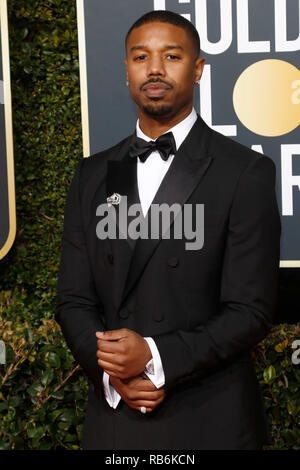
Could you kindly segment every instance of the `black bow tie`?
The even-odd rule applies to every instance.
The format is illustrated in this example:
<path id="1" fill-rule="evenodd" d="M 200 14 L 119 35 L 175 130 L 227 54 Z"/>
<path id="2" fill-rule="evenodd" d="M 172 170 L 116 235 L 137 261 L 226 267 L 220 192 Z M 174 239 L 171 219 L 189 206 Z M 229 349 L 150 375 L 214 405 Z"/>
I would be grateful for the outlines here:
<path id="1" fill-rule="evenodd" d="M 129 154 L 131 158 L 139 157 L 143 163 L 153 151 L 158 151 L 162 159 L 166 161 L 169 158 L 170 154 L 176 154 L 176 145 L 174 137 L 172 131 L 162 135 L 155 141 L 150 141 L 148 142 L 136 136 L 134 136 L 129 149 Z"/>

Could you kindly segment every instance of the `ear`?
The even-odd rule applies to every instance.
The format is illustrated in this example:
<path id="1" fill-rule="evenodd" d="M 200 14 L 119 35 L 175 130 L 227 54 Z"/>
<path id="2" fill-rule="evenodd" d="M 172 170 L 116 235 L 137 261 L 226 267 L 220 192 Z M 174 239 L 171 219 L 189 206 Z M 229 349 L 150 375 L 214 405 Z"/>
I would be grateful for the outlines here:
<path id="1" fill-rule="evenodd" d="M 128 82 L 128 63 L 126 58 L 124 61 L 124 62 L 126 69 L 126 78 Z"/>
<path id="2" fill-rule="evenodd" d="M 197 82 L 201 79 L 204 68 L 205 63 L 205 59 L 202 57 L 198 58 L 197 58 L 195 62 L 195 82 Z"/>

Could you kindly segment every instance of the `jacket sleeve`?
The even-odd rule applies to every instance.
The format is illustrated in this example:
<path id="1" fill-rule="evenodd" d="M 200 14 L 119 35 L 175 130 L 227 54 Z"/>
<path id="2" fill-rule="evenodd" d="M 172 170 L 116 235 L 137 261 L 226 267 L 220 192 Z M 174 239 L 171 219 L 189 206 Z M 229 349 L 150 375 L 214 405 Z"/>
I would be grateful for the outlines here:
<path id="1" fill-rule="evenodd" d="M 96 293 L 92 274 L 82 225 L 80 195 L 80 173 L 85 162 L 83 158 L 78 164 L 68 192 L 65 207 L 64 224 L 61 259 L 57 289 L 57 296 L 55 318 L 60 325 L 67 343 L 74 357 L 82 367 L 85 373 L 94 386 L 96 393 L 101 391 L 103 370 L 97 363 L 97 339 L 95 335 L 95 331 L 103 331 L 103 323 L 101 319 L 102 306 L 99 298 Z"/>
<path id="2" fill-rule="evenodd" d="M 206 324 L 202 324 L 190 331 L 179 330 L 161 335 L 153 336 L 161 356 L 165 374 L 166 390 L 181 382 L 203 377 L 214 369 L 226 364 L 251 350 L 255 345 L 265 338 L 271 328 L 276 305 L 280 250 L 280 221 L 275 192 L 275 166 L 269 157 L 259 156 L 253 160 L 240 177 L 234 195 L 231 207 L 226 244 L 223 261 L 219 309 L 218 313 L 210 318 Z"/>

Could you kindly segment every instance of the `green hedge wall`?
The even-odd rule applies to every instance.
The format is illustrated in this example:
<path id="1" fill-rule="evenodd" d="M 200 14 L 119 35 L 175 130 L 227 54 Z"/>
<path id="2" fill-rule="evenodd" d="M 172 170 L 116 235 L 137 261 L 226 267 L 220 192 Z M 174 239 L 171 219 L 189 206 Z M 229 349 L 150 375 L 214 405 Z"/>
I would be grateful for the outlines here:
<path id="1" fill-rule="evenodd" d="M 75 0 L 28 0 L 24 1 L 8 0 L 13 113 L 17 216 L 17 235 L 13 248 L 0 263 L 0 336 L 7 346 L 7 360 L 5 365 L 0 364 L 0 449 L 79 449 L 87 394 L 87 382 L 80 367 L 75 363 L 54 320 L 55 295 L 61 245 L 65 196 L 77 162 L 82 154 L 76 12 Z M 271 333 L 253 352 L 273 437 L 272 449 L 300 449 L 300 367 L 291 363 L 291 343 L 300 336 L 300 325 L 278 325 Z"/>

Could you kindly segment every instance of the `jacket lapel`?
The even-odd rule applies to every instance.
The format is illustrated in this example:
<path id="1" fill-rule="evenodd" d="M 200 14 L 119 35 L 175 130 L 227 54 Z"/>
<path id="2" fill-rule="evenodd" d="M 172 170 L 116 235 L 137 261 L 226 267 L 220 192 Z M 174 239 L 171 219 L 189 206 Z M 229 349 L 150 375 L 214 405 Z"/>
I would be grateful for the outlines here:
<path id="1" fill-rule="evenodd" d="M 199 117 L 185 140 L 177 152 L 171 165 L 157 192 L 152 204 L 161 204 L 165 203 L 170 206 L 176 202 L 182 207 L 186 202 L 193 192 L 210 165 L 212 159 L 208 154 L 208 147 L 211 131 L 201 118 Z M 135 245 L 121 301 L 119 308 L 120 308 L 142 273 L 146 265 L 162 239 L 162 232 L 158 239 L 138 239 Z M 164 231 L 168 230 L 173 223 L 173 215 L 171 211 L 170 223 Z"/>
<path id="2" fill-rule="evenodd" d="M 116 239 L 108 239 L 111 248 L 111 252 L 115 261 L 115 289 L 116 294 L 115 303 L 119 305 L 133 254 L 136 241 L 128 237 L 128 226 L 133 218 L 128 216 L 127 209 L 134 204 L 140 204 L 137 181 L 137 159 L 129 158 L 128 151 L 131 138 L 130 136 L 125 144 L 116 154 L 112 154 L 110 158 L 107 162 L 106 189 L 106 197 L 111 197 L 115 192 L 121 196 L 121 201 L 119 205 L 114 205 L 115 211 L 115 217 L 114 222 L 116 227 L 117 235 Z"/>
<path id="3" fill-rule="evenodd" d="M 134 204 L 140 204 L 137 182 L 137 160 L 126 156 L 122 161 L 108 161 L 106 186 L 107 190 L 107 197 L 111 196 L 115 193 L 121 194 L 121 201 L 119 205 L 115 205 L 116 220 L 115 221 L 120 237 L 124 238 L 132 250 L 134 249 L 135 241 L 127 236 L 128 230 L 128 224 L 131 221 L 127 213 L 127 208 Z"/>

